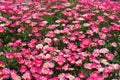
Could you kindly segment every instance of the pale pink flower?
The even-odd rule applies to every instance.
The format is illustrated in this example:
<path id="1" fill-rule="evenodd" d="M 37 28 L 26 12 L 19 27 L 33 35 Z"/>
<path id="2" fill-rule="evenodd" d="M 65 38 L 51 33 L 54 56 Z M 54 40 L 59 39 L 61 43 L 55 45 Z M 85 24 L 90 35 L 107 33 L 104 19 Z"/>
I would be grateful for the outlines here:
<path id="1" fill-rule="evenodd" d="M 117 43 L 115 42 L 113 42 L 112 41 L 111 46 L 116 47 L 117 47 Z"/>
<path id="2" fill-rule="evenodd" d="M 102 48 L 101 50 L 100 48 L 100 53 L 108 53 L 110 51 L 106 48 Z"/>
<path id="3" fill-rule="evenodd" d="M 98 40 L 99 45 L 105 45 L 105 41 L 103 40 Z"/>
<path id="4" fill-rule="evenodd" d="M 38 50 L 43 48 L 43 44 L 37 44 L 36 46 L 36 50 L 37 48 Z"/>

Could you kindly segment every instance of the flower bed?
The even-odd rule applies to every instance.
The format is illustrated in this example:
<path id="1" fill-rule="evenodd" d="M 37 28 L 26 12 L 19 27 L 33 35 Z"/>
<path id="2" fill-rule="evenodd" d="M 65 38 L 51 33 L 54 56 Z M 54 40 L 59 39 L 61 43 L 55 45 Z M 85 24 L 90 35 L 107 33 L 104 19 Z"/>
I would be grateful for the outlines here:
<path id="1" fill-rule="evenodd" d="M 33 1 L 25 3 L 21 2 L 22 3 L 16 2 L 12 2 L 1 0 L 0 3 L 0 80 L 45 80 L 119 80 L 120 76 L 120 11 L 120 3 L 116 2 L 105 1 L 105 2 L 81 0 L 54 0 L 43 2 L 35 2 Z"/>

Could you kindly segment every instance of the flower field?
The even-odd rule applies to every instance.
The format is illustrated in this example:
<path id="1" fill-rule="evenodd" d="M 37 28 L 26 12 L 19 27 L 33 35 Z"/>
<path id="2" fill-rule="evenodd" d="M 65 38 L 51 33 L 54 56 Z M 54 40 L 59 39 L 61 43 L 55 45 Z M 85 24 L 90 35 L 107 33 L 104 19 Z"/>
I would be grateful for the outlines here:
<path id="1" fill-rule="evenodd" d="M 10 0 L 0 0 L 0 80 L 120 80 L 120 2 L 117 2 L 106 0 L 103 2 L 91 0 L 45 0 L 41 1 L 39 0 L 26 2 L 26 0 L 15 2 L 14 0 L 8 1 Z"/>

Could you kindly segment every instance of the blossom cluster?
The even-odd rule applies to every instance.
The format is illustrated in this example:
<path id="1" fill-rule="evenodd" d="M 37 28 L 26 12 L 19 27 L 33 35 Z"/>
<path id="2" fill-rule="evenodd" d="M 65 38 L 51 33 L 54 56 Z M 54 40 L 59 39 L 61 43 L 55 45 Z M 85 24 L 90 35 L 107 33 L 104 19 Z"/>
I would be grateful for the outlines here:
<path id="1" fill-rule="evenodd" d="M 0 0 L 0 80 L 10 80 L 8 79 L 17 80 L 119 80 L 120 72 L 120 27 L 120 2 L 105 1 L 105 2 L 81 0 L 44 0 L 43 2 L 35 1 L 31 1 L 26 3 L 22 2 L 19 2 Z"/>

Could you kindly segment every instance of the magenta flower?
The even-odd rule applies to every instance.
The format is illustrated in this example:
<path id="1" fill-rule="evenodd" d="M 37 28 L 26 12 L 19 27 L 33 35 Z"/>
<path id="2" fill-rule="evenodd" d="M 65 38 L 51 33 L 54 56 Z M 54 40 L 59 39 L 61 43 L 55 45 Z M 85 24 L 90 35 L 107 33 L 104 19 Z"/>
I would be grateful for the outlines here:
<path id="1" fill-rule="evenodd" d="M 91 74 L 90 72 L 90 77 L 92 77 L 97 78 L 99 74 L 98 72 L 92 72 Z"/>
<path id="2" fill-rule="evenodd" d="M 0 61 L 0 67 L 4 68 L 5 66 L 4 62 Z"/>
<path id="3" fill-rule="evenodd" d="M 47 25 L 45 24 L 49 23 L 47 21 L 43 21 L 38 24 L 43 27 Z"/>
<path id="4" fill-rule="evenodd" d="M 67 2 L 67 0 L 60 0 L 63 2 Z"/>
<path id="5" fill-rule="evenodd" d="M 98 19 L 101 23 L 101 21 L 105 21 L 104 16 L 97 16 Z"/>
<path id="6" fill-rule="evenodd" d="M 92 63 L 85 63 L 84 66 L 84 68 L 88 69 L 92 69 Z"/>
<path id="7" fill-rule="evenodd" d="M 11 59 L 15 57 L 16 56 L 12 53 L 6 53 L 6 57 L 9 59 Z"/>
<path id="8" fill-rule="evenodd" d="M 59 55 L 60 56 L 57 56 L 55 60 L 59 65 L 63 65 L 65 62 L 66 61 L 64 57 Z"/>
<path id="9" fill-rule="evenodd" d="M 77 75 L 81 78 L 85 78 L 85 76 L 86 78 L 85 73 L 82 72 Z"/>
<path id="10" fill-rule="evenodd" d="M 106 33 L 110 30 L 108 28 L 104 27 L 102 28 L 102 32 Z"/>
<path id="11" fill-rule="evenodd" d="M 98 57 L 100 54 L 99 53 L 99 49 L 94 49 L 93 54 L 94 57 Z"/>
<path id="12" fill-rule="evenodd" d="M 0 72 L 0 76 L 3 75 L 3 71 L 1 69 Z M 2 78 L 2 77 L 1 76 L 1 78 Z"/>
<path id="13" fill-rule="evenodd" d="M 105 54 L 105 57 L 109 60 L 113 60 L 114 59 L 114 55 L 109 53 Z"/>
<path id="14" fill-rule="evenodd" d="M 113 71 L 114 70 L 108 67 L 107 67 L 105 68 L 104 68 L 103 72 L 105 73 L 109 73 Z"/>
<path id="15" fill-rule="evenodd" d="M 51 80 L 59 80 L 58 77 L 53 77 L 55 78 L 48 79 Z"/>
<path id="16" fill-rule="evenodd" d="M 25 72 L 22 77 L 23 79 L 27 80 L 31 80 L 31 77 L 30 72 Z"/>
<path id="17" fill-rule="evenodd" d="M 55 36 L 54 32 L 51 31 L 47 33 L 46 36 L 52 38 Z"/>
<path id="18" fill-rule="evenodd" d="M 7 74 L 5 75 L 10 74 L 10 69 L 6 68 L 5 68 L 3 69 L 2 70 L 3 74 Z"/>
<path id="19" fill-rule="evenodd" d="M 2 42 L 0 40 L 0 46 L 2 46 Z"/>
<path id="20" fill-rule="evenodd" d="M 21 65 L 20 72 L 23 73 L 26 71 L 27 71 L 27 67 L 26 66 L 22 66 Z"/>
<path id="21" fill-rule="evenodd" d="M 0 27 L 0 33 L 3 33 L 5 30 L 3 27 Z"/>
<path id="22" fill-rule="evenodd" d="M 33 73 L 32 75 L 35 79 L 36 77 L 36 80 L 41 77 L 40 76 L 40 75 L 36 73 Z"/>

